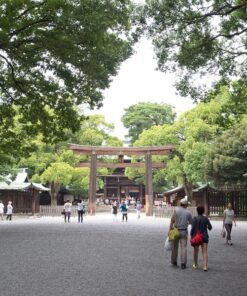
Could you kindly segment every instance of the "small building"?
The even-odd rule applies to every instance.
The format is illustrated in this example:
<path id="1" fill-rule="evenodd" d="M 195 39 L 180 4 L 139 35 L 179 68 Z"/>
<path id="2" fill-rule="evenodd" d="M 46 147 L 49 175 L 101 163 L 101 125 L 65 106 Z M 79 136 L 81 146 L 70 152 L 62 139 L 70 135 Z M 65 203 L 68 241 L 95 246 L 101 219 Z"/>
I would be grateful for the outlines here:
<path id="1" fill-rule="evenodd" d="M 0 198 L 6 207 L 7 203 L 8 205 L 8 201 L 12 201 L 12 204 L 14 209 L 14 213 L 31 213 L 33 214 L 39 212 L 39 204 L 40 206 L 39 200 L 41 192 L 48 192 L 50 189 L 38 183 L 29 182 L 27 173 L 25 169 L 20 169 L 15 179 L 12 181 L 10 177 L 2 177 L 2 181 L 0 183 Z"/>

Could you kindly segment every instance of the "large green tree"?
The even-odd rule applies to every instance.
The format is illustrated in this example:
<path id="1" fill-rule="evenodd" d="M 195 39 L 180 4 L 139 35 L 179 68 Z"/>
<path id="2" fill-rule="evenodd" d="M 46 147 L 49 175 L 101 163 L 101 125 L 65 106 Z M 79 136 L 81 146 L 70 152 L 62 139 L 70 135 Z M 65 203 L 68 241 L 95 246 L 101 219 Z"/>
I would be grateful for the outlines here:
<path id="1" fill-rule="evenodd" d="M 144 131 L 155 125 L 162 125 L 167 123 L 169 124 L 174 122 L 175 114 L 173 110 L 172 106 L 164 103 L 140 102 L 138 104 L 132 105 L 126 109 L 124 114 L 122 117 L 122 121 L 124 125 L 128 130 L 128 137 L 132 145 L 136 141 L 139 135 Z"/>
<path id="2" fill-rule="evenodd" d="M 110 86 L 111 77 L 117 74 L 120 63 L 131 55 L 131 43 L 130 36 L 132 3 L 128 0 L 119 1 L 111 0 L 77 0 L 73 1 L 65 0 L 27 0 L 23 1 L 13 0 L 11 1 L 1 1 L 0 8 L 0 137 L 6 141 L 10 139 L 9 146 L 14 136 L 11 132 L 13 128 L 13 119 L 18 111 L 18 120 L 28 134 L 35 135 L 39 132 L 43 133 L 45 141 L 58 140 L 64 134 L 64 129 L 69 128 L 74 131 L 79 129 L 81 117 L 74 106 L 83 103 L 93 106 L 100 106 L 103 98 L 102 90 Z M 8 154 L 8 148 L 2 152 Z"/>
<path id="3" fill-rule="evenodd" d="M 153 42 L 158 62 L 158 68 L 163 71 L 176 71 L 180 80 L 177 87 L 182 95 L 186 95 L 190 94 L 194 99 L 205 98 L 203 90 L 205 87 L 205 76 L 213 74 L 216 79 L 226 79 L 232 76 L 246 76 L 247 70 L 247 4 L 246 0 L 228 0 L 230 1 L 216 0 L 211 1 L 203 0 L 147 0 L 140 15 L 139 22 Z"/>
<path id="4" fill-rule="evenodd" d="M 162 178 L 164 189 L 169 183 L 175 185 L 184 184 L 187 195 L 191 198 L 193 184 L 199 182 L 208 181 L 205 177 L 205 169 L 204 165 L 206 156 L 214 142 L 216 137 L 220 136 L 224 131 L 230 129 L 232 125 L 243 119 L 247 113 L 247 107 L 244 95 L 244 88 L 240 87 L 240 83 L 236 83 L 229 89 L 225 86 L 211 93 L 212 98 L 206 103 L 202 102 L 192 109 L 182 114 L 173 125 L 154 126 L 148 130 L 144 131 L 139 137 L 133 146 L 151 146 L 173 144 L 176 149 L 173 154 L 167 157 L 153 157 L 154 159 L 163 160 L 167 163 L 167 167 L 163 170 L 154 170 L 154 185 L 157 187 L 162 187 Z M 134 171 L 129 169 L 125 173 L 131 178 L 140 180 L 144 171 L 136 170 Z M 240 93 L 244 97 L 237 97 Z"/>
<path id="5" fill-rule="evenodd" d="M 221 136 L 217 137 L 215 142 L 210 148 L 205 159 L 204 163 L 205 173 L 208 179 L 216 184 L 225 185 L 223 184 L 228 184 L 245 183 L 247 179 L 243 176 L 247 171 L 247 118 L 240 123 L 235 125 L 230 129 L 224 132 Z"/>

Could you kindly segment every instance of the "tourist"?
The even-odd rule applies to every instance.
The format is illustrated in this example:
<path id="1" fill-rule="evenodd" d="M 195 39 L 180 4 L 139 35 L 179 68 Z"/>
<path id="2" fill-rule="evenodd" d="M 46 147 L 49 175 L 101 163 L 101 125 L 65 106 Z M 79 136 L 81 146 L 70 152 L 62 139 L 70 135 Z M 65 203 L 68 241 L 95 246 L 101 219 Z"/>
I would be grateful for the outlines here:
<path id="1" fill-rule="evenodd" d="M 208 234 L 208 230 L 212 230 L 212 226 L 208 218 L 209 217 L 204 216 L 205 208 L 202 206 L 198 206 L 197 209 L 198 216 L 193 218 L 192 223 L 191 234 L 191 238 L 193 238 L 196 234 L 198 230 L 202 235 L 203 241 L 201 245 L 203 260 L 203 269 L 206 273 L 207 269 L 208 263 L 208 258 L 207 249 L 209 238 Z M 198 269 L 198 261 L 199 245 L 195 246 L 194 247 L 194 262 L 193 267 L 194 269 Z"/>
<path id="2" fill-rule="evenodd" d="M 85 212 L 85 207 L 82 201 L 80 200 L 79 200 L 77 205 L 78 219 L 78 223 L 82 223 L 83 221 L 83 215 Z"/>
<path id="3" fill-rule="evenodd" d="M 224 211 L 223 222 L 223 228 L 225 228 L 227 233 L 226 240 L 226 244 L 232 246 L 231 235 L 233 221 L 235 225 L 236 228 L 236 222 L 234 210 L 232 208 L 232 204 L 230 203 L 228 203 L 228 208 Z"/>
<path id="4" fill-rule="evenodd" d="M 9 201 L 7 207 L 7 214 L 6 212 L 7 216 L 6 220 L 10 220 L 11 222 L 12 218 L 13 210 L 12 201 Z"/>
<path id="5" fill-rule="evenodd" d="M 1 220 L 3 220 L 4 210 L 4 205 L 2 201 L 0 201 L 0 212 Z"/>
<path id="6" fill-rule="evenodd" d="M 120 208 L 122 215 L 122 222 L 124 222 L 124 218 L 125 218 L 127 223 L 128 217 L 127 219 L 128 207 L 124 201 L 123 201 L 120 207 Z"/>
<path id="7" fill-rule="evenodd" d="M 71 210 L 72 204 L 68 199 L 64 205 L 64 210 L 65 214 L 64 215 L 65 223 L 66 223 L 68 219 L 68 222 L 70 222 Z"/>
<path id="8" fill-rule="evenodd" d="M 140 201 L 138 199 L 136 206 L 137 219 L 140 219 L 141 215 L 141 213 L 142 205 Z"/>
<path id="9" fill-rule="evenodd" d="M 180 202 L 180 207 L 177 207 L 172 215 L 170 224 L 169 231 L 175 226 L 179 231 L 179 238 L 174 241 L 174 246 L 171 255 L 171 261 L 172 265 L 177 266 L 178 248 L 179 243 L 180 243 L 181 249 L 181 268 L 184 269 L 186 268 L 187 260 L 187 250 L 188 224 L 191 224 L 192 220 L 192 216 L 190 212 L 187 208 L 189 203 L 186 195 L 185 198 L 181 199 Z"/>
<path id="10" fill-rule="evenodd" d="M 117 213 L 118 211 L 117 202 L 113 202 L 111 206 L 112 211 L 111 209 L 111 211 L 113 216 L 113 222 L 116 222 L 117 220 Z"/>

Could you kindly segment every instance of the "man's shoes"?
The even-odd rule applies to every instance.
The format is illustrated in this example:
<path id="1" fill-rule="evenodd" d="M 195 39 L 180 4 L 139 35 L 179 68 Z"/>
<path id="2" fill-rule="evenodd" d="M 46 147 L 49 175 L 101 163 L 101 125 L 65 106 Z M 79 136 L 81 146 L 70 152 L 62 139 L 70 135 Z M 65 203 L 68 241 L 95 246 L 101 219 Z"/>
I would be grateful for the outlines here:
<path id="1" fill-rule="evenodd" d="M 186 264 L 181 264 L 181 269 L 186 269 Z"/>
<path id="2" fill-rule="evenodd" d="M 194 264 L 193 263 L 193 268 L 196 269 L 198 269 L 198 265 Z"/>
<path id="3" fill-rule="evenodd" d="M 177 266 L 177 262 L 176 261 L 171 263 L 173 266 Z"/>
<path id="4" fill-rule="evenodd" d="M 207 266 L 204 266 L 203 271 L 205 272 L 209 271 L 208 270 Z"/>

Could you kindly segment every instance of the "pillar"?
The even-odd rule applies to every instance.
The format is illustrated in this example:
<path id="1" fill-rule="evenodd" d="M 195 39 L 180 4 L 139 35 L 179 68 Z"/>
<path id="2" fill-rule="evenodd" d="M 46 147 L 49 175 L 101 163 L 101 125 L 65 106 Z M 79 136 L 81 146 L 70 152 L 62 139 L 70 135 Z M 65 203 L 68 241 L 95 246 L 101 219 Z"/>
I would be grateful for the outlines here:
<path id="1" fill-rule="evenodd" d="M 95 215 L 96 209 L 96 182 L 97 160 L 97 156 L 95 152 L 96 151 L 92 151 L 90 166 L 90 176 L 89 195 L 89 214 L 91 215 Z"/>
<path id="2" fill-rule="evenodd" d="M 145 155 L 145 188 L 145 195 L 146 211 L 146 215 L 148 216 L 152 216 L 153 214 L 153 194 L 152 175 L 152 156 L 150 152 L 148 150 Z"/>

